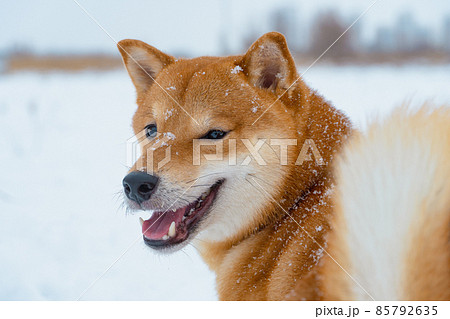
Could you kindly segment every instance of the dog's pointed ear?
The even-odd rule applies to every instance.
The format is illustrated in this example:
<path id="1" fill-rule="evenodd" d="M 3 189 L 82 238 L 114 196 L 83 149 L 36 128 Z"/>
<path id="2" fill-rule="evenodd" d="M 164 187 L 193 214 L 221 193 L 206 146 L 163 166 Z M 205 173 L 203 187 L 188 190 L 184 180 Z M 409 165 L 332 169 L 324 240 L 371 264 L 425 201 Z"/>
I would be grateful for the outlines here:
<path id="1" fill-rule="evenodd" d="M 289 50 L 285 38 L 282 34 L 275 32 L 271 32 L 265 34 L 255 41 L 243 57 L 240 64 L 252 85 L 265 89 L 269 89 L 274 91 L 279 88 L 286 89 L 298 78 L 295 63 Z"/>
<path id="2" fill-rule="evenodd" d="M 168 65 L 174 62 L 175 58 L 162 52 L 151 46 L 139 40 L 126 39 L 119 42 L 117 45 L 122 57 L 124 64 L 139 95 L 145 92 L 155 81 L 156 77 L 161 70 Z"/>

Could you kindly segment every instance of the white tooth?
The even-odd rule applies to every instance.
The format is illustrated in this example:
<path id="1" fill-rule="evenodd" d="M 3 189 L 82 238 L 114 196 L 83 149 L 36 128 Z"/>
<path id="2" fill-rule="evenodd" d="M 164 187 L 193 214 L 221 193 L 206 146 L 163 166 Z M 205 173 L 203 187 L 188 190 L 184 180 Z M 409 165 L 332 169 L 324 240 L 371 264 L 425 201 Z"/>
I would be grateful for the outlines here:
<path id="1" fill-rule="evenodd" d="M 183 222 L 186 218 L 184 215 L 182 218 L 182 220 Z"/>
<path id="2" fill-rule="evenodd" d="M 199 208 L 201 204 L 201 202 L 198 202 L 196 206 L 196 208 Z"/>
<path id="3" fill-rule="evenodd" d="M 162 240 L 166 240 L 170 238 L 169 237 L 168 235 L 164 235 L 162 238 Z"/>
<path id="4" fill-rule="evenodd" d="M 140 217 L 139 219 L 141 226 L 143 226 L 144 220 Z"/>
<path id="5" fill-rule="evenodd" d="M 170 226 L 169 228 L 168 235 L 170 237 L 174 237 L 175 235 L 175 222 L 173 221 Z"/>
<path id="6" fill-rule="evenodd" d="M 172 209 L 173 212 L 176 212 L 176 209 Z"/>

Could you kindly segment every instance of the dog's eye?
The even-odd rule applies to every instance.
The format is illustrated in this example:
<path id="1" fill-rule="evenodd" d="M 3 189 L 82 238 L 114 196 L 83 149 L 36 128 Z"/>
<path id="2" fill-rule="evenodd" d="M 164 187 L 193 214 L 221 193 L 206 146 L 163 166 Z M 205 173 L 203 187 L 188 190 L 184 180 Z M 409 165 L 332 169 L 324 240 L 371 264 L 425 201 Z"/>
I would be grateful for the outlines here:
<path id="1" fill-rule="evenodd" d="M 156 136 L 157 134 L 157 128 L 156 124 L 150 124 L 145 127 L 146 138 L 152 138 Z"/>
<path id="2" fill-rule="evenodd" d="M 207 134 L 200 138 L 203 139 L 221 139 L 228 133 L 221 130 L 210 130 Z"/>

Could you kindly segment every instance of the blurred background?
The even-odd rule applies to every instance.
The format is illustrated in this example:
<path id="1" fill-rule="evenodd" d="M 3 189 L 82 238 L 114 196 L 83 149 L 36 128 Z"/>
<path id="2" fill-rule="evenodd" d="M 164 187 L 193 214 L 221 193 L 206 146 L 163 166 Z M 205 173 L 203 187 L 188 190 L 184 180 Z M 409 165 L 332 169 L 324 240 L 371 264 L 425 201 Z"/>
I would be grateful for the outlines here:
<path id="1" fill-rule="evenodd" d="M 0 52 L 6 73 L 32 69 L 42 71 L 95 69 L 108 70 L 122 66 L 112 39 L 134 38 L 141 39 L 176 56 L 190 57 L 200 55 L 228 55 L 242 52 L 261 34 L 271 31 L 278 31 L 286 35 L 291 49 L 301 63 L 306 64 L 315 59 L 344 32 L 347 28 L 373 1 L 341 0 L 338 4 L 333 0 L 305 1 L 284 0 L 280 1 L 239 1 L 235 0 L 209 1 L 143 1 L 67 0 L 63 1 L 49 0 L 33 1 L 20 0 L 4 5 L 0 35 Z M 395 63 L 448 63 L 450 59 L 450 2 L 443 0 L 397 0 L 393 1 L 379 0 L 358 23 L 349 30 L 323 58 L 321 62 L 356 64 Z M 105 30 L 104 31 L 92 21 L 78 4 L 84 8 Z"/>
<path id="2" fill-rule="evenodd" d="M 450 103 L 450 2 L 446 0 L 378 0 L 312 68 L 308 67 L 374 2 L 361 0 L 271 1 L 204 0 L 178 1 L 47 0 L 35 1 L 16 0 L 3 3 L 0 13 L 0 217 L 0 300 L 74 300 L 80 297 L 85 300 L 216 300 L 213 275 L 202 262 L 193 246 L 170 256 L 158 255 L 146 248 L 140 239 L 139 215 L 148 218 L 146 214 L 126 216 L 122 206 L 121 181 L 127 170 L 127 139 L 132 136 L 131 119 L 136 107 L 134 89 L 122 65 L 115 42 L 125 38 L 140 39 L 176 57 L 242 54 L 256 38 L 271 30 L 284 33 L 305 81 L 351 117 L 357 127 L 364 129 L 368 120 L 387 114 L 393 108 L 407 101 L 417 104 L 429 100 L 439 103 Z"/>

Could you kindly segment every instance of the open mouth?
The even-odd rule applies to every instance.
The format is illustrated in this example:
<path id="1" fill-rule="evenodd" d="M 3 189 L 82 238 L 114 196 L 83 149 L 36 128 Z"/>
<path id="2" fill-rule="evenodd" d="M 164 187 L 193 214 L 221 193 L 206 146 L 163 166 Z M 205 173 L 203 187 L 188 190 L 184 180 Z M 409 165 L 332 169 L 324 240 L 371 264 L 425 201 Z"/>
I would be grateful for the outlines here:
<path id="1" fill-rule="evenodd" d="M 154 212 L 149 220 L 141 220 L 143 237 L 145 243 L 152 248 L 165 248 L 185 241 L 194 230 L 199 221 L 207 214 L 215 199 L 219 189 L 224 180 L 220 180 L 213 185 L 208 191 L 204 193 L 195 201 L 183 207 L 173 210 Z"/>

